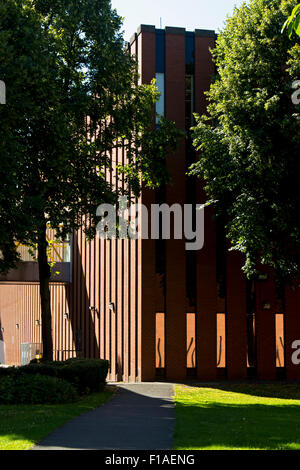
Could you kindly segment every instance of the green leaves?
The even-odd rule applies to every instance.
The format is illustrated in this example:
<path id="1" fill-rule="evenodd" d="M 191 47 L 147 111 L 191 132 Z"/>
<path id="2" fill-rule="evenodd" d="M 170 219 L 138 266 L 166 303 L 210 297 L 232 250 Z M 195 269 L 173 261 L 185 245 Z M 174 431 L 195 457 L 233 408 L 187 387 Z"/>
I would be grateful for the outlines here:
<path id="1" fill-rule="evenodd" d="M 119 194 L 108 176 L 111 166 L 111 159 L 118 152 L 127 151 L 128 161 L 123 167 L 124 179 L 138 195 L 142 179 L 150 186 L 156 186 L 165 178 L 164 159 L 169 149 L 175 148 L 178 135 L 174 125 L 164 121 L 156 131 L 153 126 L 154 104 L 159 96 L 154 82 L 149 85 L 138 85 L 137 62 L 127 51 L 120 29 L 122 20 L 111 7 L 109 0 L 8 0 L 0 3 L 0 77 L 7 85 L 7 105 L 0 107 L 0 175 L 2 185 L 0 191 L 0 238 L 4 249 L 14 239 L 28 245 L 36 243 L 47 221 L 62 238 L 72 230 L 80 229 L 83 217 L 88 216 L 92 227 L 95 221 L 97 206 L 104 202 L 114 202 Z"/>
<path id="2" fill-rule="evenodd" d="M 225 216 L 227 221 L 227 234 L 232 243 L 232 248 L 245 254 L 245 272 L 250 276 L 255 272 L 259 262 L 272 266 L 283 279 L 290 280 L 300 277 L 300 232 L 299 211 L 300 197 L 298 189 L 300 184 L 300 164 L 299 160 L 300 138 L 300 122 L 299 105 L 295 106 L 291 99 L 293 81 L 299 78 L 300 48 L 298 43 L 292 44 L 287 36 L 279 34 L 286 13 L 296 6 L 297 0 L 279 1 L 251 0 L 248 5 L 240 6 L 219 36 L 213 54 L 219 73 L 208 94 L 209 102 L 208 117 L 198 117 L 194 131 L 194 145 L 199 151 L 199 161 L 190 169 L 191 173 L 205 179 L 205 188 L 209 199 L 217 201 L 215 208 L 218 215 Z"/>
<path id="3" fill-rule="evenodd" d="M 300 36 L 300 4 L 299 4 L 294 7 L 294 8 L 291 14 L 287 20 L 285 22 L 282 28 L 282 34 L 286 29 L 288 32 L 289 38 L 291 39 L 294 32 L 299 36 Z"/>

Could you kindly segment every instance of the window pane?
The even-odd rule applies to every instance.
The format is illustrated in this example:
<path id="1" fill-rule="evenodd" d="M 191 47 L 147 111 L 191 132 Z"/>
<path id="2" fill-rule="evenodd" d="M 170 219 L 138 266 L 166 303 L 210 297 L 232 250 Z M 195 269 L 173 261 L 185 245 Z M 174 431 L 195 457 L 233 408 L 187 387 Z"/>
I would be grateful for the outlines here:
<path id="1" fill-rule="evenodd" d="M 164 368 L 165 366 L 165 314 L 163 313 L 157 313 L 156 316 L 156 368 Z"/>
<path id="2" fill-rule="evenodd" d="M 276 339 L 276 367 L 283 367 L 285 366 L 284 353 L 284 315 L 282 314 L 276 314 L 275 317 Z"/>
<path id="3" fill-rule="evenodd" d="M 196 359 L 195 340 L 196 334 L 195 313 L 188 313 L 186 316 L 186 341 L 187 353 L 186 364 L 187 368 L 195 368 L 196 366 Z"/>
<path id="4" fill-rule="evenodd" d="M 226 366 L 226 318 L 224 313 L 218 313 L 217 316 L 217 367 L 220 368 L 225 368 Z"/>
<path id="5" fill-rule="evenodd" d="M 256 367 L 256 325 L 255 314 L 253 313 L 247 315 L 247 340 L 248 338 L 247 345 L 247 367 Z"/>
<path id="6" fill-rule="evenodd" d="M 164 116 L 165 112 L 165 105 L 164 107 L 165 99 L 165 77 L 163 73 L 157 73 L 156 76 L 156 84 L 157 88 L 161 95 L 160 95 L 159 99 L 156 104 L 156 113 L 160 116 Z M 158 118 L 156 118 L 156 122 L 158 123 Z"/>

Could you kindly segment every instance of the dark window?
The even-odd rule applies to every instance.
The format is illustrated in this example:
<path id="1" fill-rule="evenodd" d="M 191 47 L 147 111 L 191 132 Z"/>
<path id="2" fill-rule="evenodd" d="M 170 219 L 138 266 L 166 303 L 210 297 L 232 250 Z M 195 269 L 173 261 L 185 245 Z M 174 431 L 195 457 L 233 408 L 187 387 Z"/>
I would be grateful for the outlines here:
<path id="1" fill-rule="evenodd" d="M 165 32 L 161 30 L 156 30 L 156 73 L 165 73 Z"/>

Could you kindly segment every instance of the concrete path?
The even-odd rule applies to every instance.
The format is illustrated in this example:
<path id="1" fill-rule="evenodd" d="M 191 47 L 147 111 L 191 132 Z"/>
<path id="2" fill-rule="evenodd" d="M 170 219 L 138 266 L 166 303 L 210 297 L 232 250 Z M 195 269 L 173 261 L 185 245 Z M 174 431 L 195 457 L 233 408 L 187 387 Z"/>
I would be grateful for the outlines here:
<path id="1" fill-rule="evenodd" d="M 134 384 L 118 384 L 118 390 L 113 398 L 101 407 L 69 421 L 62 427 L 56 430 L 40 442 L 34 449 L 39 450 L 150 450 L 164 450 L 172 448 L 173 434 L 175 421 L 174 410 L 174 385 L 166 383 L 136 383 Z"/>

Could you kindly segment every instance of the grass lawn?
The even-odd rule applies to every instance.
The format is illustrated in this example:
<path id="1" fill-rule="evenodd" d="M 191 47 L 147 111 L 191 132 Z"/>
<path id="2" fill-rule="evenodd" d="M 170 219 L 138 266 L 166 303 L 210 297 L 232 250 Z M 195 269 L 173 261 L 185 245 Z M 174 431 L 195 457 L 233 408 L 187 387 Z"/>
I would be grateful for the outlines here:
<path id="1" fill-rule="evenodd" d="M 85 397 L 79 401 L 74 403 L 57 405 L 0 405 L 0 450 L 26 450 L 30 449 L 40 440 L 55 429 L 61 426 L 69 420 L 83 413 L 96 408 L 111 398 L 113 391 L 107 389 L 100 393 L 95 393 Z"/>
<path id="2" fill-rule="evenodd" d="M 203 386 L 193 386 L 176 385 L 175 407 L 176 421 L 174 440 L 174 449 L 235 450 L 239 449 L 248 450 L 264 450 L 268 449 L 279 450 L 289 450 L 300 449 L 300 384 L 247 384 Z"/>

